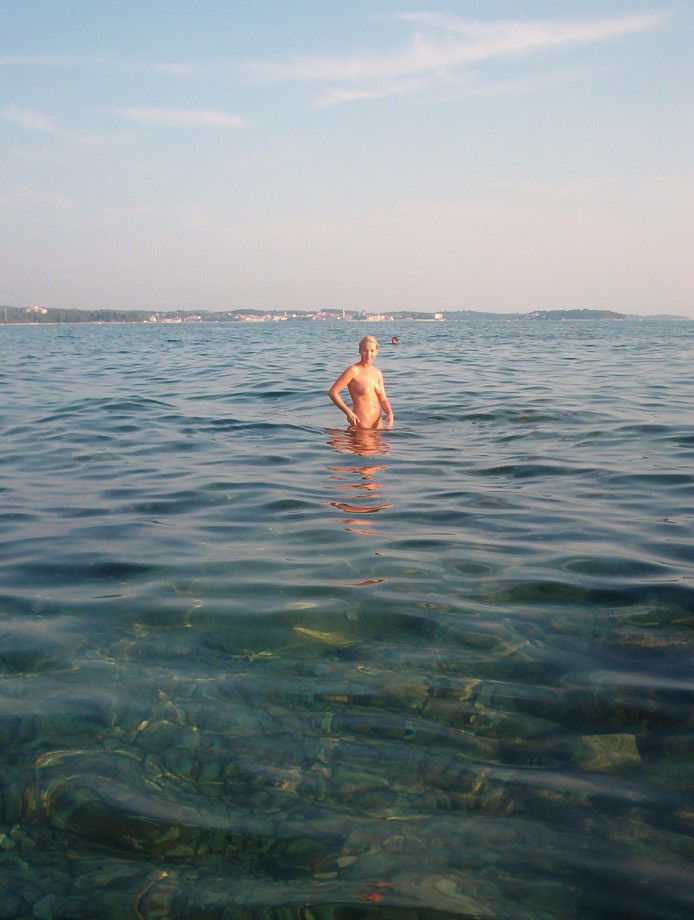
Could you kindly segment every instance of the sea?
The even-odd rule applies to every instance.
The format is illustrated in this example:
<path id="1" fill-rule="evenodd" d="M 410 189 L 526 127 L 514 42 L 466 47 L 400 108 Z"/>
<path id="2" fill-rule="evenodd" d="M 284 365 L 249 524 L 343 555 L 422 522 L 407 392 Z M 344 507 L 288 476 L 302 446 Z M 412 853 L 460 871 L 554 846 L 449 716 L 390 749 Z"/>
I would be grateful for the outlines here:
<path id="1" fill-rule="evenodd" d="M 6 918 L 305 920 L 692 920 L 694 908 L 694 322 L 493 319 L 455 322 L 268 322 L 0 326 L 0 916 Z M 357 342 L 368 332 L 382 342 L 378 359 L 395 416 L 394 430 L 351 431 L 326 393 L 340 372 L 358 359 Z"/>

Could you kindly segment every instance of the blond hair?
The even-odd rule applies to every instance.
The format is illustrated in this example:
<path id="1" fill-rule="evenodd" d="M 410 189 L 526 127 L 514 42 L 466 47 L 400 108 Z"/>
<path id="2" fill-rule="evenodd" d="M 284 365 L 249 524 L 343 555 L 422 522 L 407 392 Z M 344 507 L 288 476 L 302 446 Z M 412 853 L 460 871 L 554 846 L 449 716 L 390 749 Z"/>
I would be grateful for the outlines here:
<path id="1" fill-rule="evenodd" d="M 360 340 L 358 348 L 360 352 L 363 348 L 367 342 L 371 341 L 375 344 L 376 348 L 379 348 L 379 344 L 377 339 L 371 335 L 366 335 Z"/>

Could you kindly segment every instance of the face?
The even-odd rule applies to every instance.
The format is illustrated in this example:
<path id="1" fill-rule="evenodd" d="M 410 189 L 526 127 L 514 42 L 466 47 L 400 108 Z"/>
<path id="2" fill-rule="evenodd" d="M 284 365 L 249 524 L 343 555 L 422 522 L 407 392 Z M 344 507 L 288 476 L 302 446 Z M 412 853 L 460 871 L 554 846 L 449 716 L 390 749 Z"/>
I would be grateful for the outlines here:
<path id="1" fill-rule="evenodd" d="M 377 342 L 374 338 L 366 337 L 359 342 L 359 351 L 362 361 L 366 363 L 371 363 L 377 356 L 379 347 Z"/>

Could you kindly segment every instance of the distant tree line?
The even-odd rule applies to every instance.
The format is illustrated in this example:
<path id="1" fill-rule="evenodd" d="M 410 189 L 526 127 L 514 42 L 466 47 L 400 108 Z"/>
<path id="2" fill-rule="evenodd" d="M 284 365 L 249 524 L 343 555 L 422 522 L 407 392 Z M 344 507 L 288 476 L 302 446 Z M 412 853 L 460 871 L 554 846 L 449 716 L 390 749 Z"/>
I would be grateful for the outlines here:
<path id="1" fill-rule="evenodd" d="M 149 319 L 152 313 L 140 311 L 92 310 L 70 309 L 35 309 L 24 309 L 7 306 L 0 308 L 0 323 L 17 324 L 58 323 L 111 322 L 142 322 Z"/>
<path id="2" fill-rule="evenodd" d="M 586 309 L 567 309 L 563 310 L 543 311 L 534 311 L 526 315 L 529 319 L 570 320 L 595 319 L 624 319 L 628 317 L 624 314 L 608 310 Z"/>
<path id="3" fill-rule="evenodd" d="M 0 306 L 0 324 L 109 323 L 135 323 L 173 321 L 196 321 L 220 323 L 237 322 L 249 317 L 305 320 L 320 319 L 333 321 L 343 318 L 351 320 L 367 319 L 370 315 L 363 311 L 329 308 L 322 310 L 292 311 L 255 309 L 249 308 L 230 311 L 205 311 L 185 310 L 169 311 L 60 309 L 54 308 L 20 308 L 8 306 Z M 439 314 L 449 322 L 500 320 L 572 321 L 583 320 L 623 320 L 635 318 L 629 315 L 608 310 L 590 309 L 560 309 L 556 310 L 540 310 L 524 313 L 505 314 L 470 310 L 446 311 Z M 433 313 L 420 311 L 389 311 L 386 316 L 395 320 L 432 320 Z M 673 316 L 644 316 L 639 319 L 686 319 Z"/>

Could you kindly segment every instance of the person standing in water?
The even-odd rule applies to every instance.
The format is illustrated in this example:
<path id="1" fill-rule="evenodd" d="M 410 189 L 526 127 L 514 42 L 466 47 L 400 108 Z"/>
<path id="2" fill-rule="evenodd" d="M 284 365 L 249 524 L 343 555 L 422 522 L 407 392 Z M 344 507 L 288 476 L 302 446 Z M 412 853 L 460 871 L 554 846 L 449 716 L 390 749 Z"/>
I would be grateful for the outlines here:
<path id="1" fill-rule="evenodd" d="M 382 373 L 373 363 L 379 351 L 378 341 L 372 336 L 365 336 L 359 343 L 360 361 L 346 369 L 337 379 L 330 389 L 328 395 L 339 409 L 344 412 L 351 427 L 361 429 L 379 429 L 383 427 L 382 410 L 386 417 L 386 429 L 392 429 L 394 417 L 393 412 L 387 397 Z M 346 386 L 348 390 L 354 406 L 350 409 L 339 394 Z"/>

